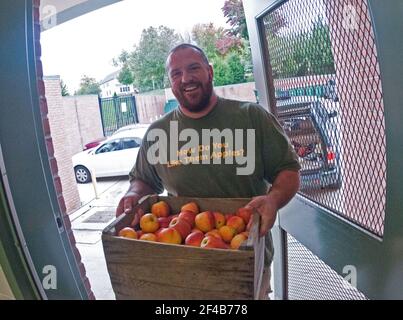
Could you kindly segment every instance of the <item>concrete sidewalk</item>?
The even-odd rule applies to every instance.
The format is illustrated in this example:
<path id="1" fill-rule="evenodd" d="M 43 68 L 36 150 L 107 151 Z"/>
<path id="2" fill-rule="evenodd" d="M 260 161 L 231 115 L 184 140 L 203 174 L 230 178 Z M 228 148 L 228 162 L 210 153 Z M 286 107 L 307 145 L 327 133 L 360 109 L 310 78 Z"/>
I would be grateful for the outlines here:
<path id="1" fill-rule="evenodd" d="M 106 265 L 101 238 L 102 231 L 115 217 L 115 211 L 119 200 L 125 193 L 129 186 L 129 182 L 127 178 L 116 178 L 112 180 L 108 179 L 97 181 L 98 198 L 97 199 L 92 184 L 78 185 L 81 201 L 83 205 L 80 209 L 69 215 L 76 241 L 76 245 L 81 255 L 83 263 L 86 269 L 86 273 L 89 280 L 96 299 L 107 300 L 113 300 L 115 299 Z"/>

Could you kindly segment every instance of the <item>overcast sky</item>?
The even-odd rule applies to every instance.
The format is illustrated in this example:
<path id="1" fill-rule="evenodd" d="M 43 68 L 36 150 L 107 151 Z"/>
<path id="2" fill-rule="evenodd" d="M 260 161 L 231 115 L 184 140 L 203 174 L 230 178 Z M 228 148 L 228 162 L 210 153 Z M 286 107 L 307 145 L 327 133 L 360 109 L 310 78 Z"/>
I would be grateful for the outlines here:
<path id="1" fill-rule="evenodd" d="M 45 75 L 59 75 L 67 85 L 70 95 L 78 88 L 81 76 L 85 74 L 94 78 L 98 81 L 117 69 L 111 63 L 113 58 L 118 56 L 122 49 L 131 50 L 134 44 L 138 43 L 142 30 L 150 26 L 156 27 L 163 25 L 170 27 L 183 34 L 190 31 L 194 24 L 212 22 L 217 26 L 228 27 L 221 10 L 225 0 L 133 0 L 126 0 L 92 12 L 46 31 L 41 34 L 42 60 Z"/>

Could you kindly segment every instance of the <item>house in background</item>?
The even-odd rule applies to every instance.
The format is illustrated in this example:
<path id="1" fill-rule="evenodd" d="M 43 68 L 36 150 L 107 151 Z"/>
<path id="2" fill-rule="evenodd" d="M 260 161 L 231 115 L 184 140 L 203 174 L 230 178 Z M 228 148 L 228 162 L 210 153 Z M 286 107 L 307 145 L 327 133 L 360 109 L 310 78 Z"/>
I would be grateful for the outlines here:
<path id="1" fill-rule="evenodd" d="M 136 88 L 132 85 L 125 85 L 120 83 L 118 79 L 118 77 L 120 70 L 118 70 L 106 76 L 100 83 L 101 92 L 100 95 L 101 98 L 108 98 L 112 97 L 116 94 L 117 96 L 133 94 L 138 92 Z"/>

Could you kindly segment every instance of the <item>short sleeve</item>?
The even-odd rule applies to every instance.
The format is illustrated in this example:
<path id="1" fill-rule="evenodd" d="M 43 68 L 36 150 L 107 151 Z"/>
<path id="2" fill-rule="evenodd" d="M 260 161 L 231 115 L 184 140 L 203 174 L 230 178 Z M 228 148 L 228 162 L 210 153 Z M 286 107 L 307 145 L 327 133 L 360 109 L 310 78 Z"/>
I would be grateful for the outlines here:
<path id="1" fill-rule="evenodd" d="M 264 109 L 260 106 L 257 106 L 256 116 L 255 121 L 258 121 L 259 135 L 260 150 L 262 150 L 262 155 L 264 167 L 264 177 L 269 183 L 273 183 L 279 173 L 284 170 L 300 171 L 300 166 L 297 155 L 286 134 L 275 116 Z"/>
<path id="2" fill-rule="evenodd" d="M 139 179 L 147 184 L 158 194 L 162 193 L 164 190 L 161 180 L 156 171 L 153 165 L 150 164 L 147 160 L 147 151 L 150 144 L 144 139 L 140 147 L 137 157 L 136 162 L 129 174 L 130 180 L 131 181 L 135 179 Z"/>

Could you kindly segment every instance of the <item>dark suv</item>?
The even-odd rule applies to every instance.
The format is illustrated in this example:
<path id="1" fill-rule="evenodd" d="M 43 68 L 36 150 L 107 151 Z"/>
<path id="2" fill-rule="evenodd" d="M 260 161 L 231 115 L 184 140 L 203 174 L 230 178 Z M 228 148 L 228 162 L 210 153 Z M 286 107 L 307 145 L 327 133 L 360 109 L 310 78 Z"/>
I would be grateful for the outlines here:
<path id="1" fill-rule="evenodd" d="M 301 170 L 301 189 L 333 188 L 337 189 L 341 187 L 340 157 L 339 142 L 339 135 L 335 121 L 334 121 L 338 114 L 337 111 L 327 111 L 318 98 L 308 97 L 302 97 L 290 98 L 284 97 L 277 100 L 277 115 L 279 120 L 288 136 L 298 155 L 302 169 Z"/>

